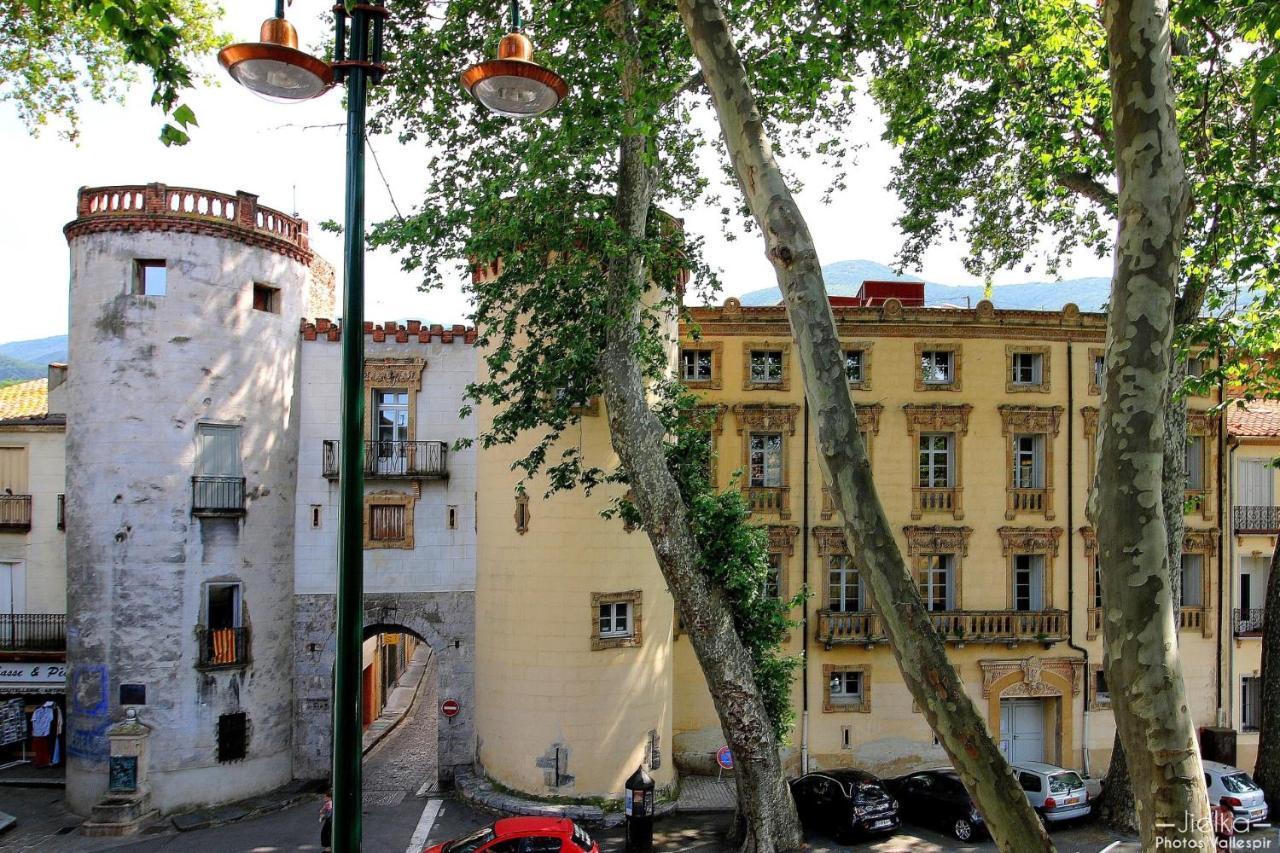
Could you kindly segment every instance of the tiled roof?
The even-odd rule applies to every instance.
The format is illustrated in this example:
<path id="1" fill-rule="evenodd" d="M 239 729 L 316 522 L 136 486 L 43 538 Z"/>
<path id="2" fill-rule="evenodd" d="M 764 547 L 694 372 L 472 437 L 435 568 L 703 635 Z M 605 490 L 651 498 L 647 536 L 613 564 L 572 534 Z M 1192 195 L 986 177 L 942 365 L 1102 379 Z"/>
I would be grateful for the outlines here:
<path id="1" fill-rule="evenodd" d="M 45 418 L 48 413 L 48 379 L 37 379 L 17 383 L 0 388 L 0 421 Z"/>
<path id="2" fill-rule="evenodd" d="M 1227 408 L 1227 427 L 1230 435 L 1245 437 L 1280 437 L 1280 401 L 1253 401 L 1240 406 L 1233 403 Z"/>

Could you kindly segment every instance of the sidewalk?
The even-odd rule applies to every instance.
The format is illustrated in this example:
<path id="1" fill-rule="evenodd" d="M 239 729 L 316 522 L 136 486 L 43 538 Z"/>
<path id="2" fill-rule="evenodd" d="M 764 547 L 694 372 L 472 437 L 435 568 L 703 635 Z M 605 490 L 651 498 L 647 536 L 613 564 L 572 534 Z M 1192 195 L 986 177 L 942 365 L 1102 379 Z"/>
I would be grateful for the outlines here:
<path id="1" fill-rule="evenodd" d="M 16 762 L 10 766 L 0 768 L 0 786 L 35 787 L 63 787 L 65 783 L 65 765 L 61 764 L 54 766 L 38 767 L 28 762 Z"/>
<path id="2" fill-rule="evenodd" d="M 428 669 L 432 654 L 431 648 L 425 644 L 420 644 L 415 652 L 414 656 L 388 697 L 380 716 L 363 732 L 363 754 L 367 755 L 372 748 L 396 727 L 413 708 L 423 686 L 423 678 Z"/>

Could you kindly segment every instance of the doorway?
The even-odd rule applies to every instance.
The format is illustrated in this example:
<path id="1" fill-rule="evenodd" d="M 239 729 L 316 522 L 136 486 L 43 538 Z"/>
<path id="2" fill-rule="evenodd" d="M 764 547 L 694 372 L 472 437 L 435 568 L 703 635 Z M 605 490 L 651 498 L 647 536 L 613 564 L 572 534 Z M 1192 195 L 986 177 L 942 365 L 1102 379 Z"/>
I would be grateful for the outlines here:
<path id="1" fill-rule="evenodd" d="M 1010 763 L 1033 762 L 1043 762 L 1045 758 L 1044 742 L 1046 709 L 1044 700 L 1032 698 L 1001 699 L 1000 706 L 1001 749 Z"/>

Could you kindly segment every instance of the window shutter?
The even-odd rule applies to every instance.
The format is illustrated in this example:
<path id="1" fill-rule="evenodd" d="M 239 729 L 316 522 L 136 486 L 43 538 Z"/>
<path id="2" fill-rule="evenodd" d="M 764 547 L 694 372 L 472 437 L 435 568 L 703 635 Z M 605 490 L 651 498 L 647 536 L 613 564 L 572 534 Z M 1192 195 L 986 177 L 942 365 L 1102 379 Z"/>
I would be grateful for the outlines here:
<path id="1" fill-rule="evenodd" d="M 1030 610 L 1044 610 L 1044 555 L 1031 555 L 1029 559 L 1030 579 Z"/>
<path id="2" fill-rule="evenodd" d="M 196 474 L 200 476 L 241 476 L 241 464 L 239 450 L 239 427 L 201 424 L 197 427 L 197 445 Z"/>
<path id="3" fill-rule="evenodd" d="M 1045 458 L 1045 436 L 1042 434 L 1038 434 L 1033 437 L 1033 451 L 1032 484 L 1032 488 L 1045 488 L 1045 476 L 1044 466 Z"/>
<path id="4" fill-rule="evenodd" d="M 0 494 L 4 494 L 6 489 L 15 495 L 28 494 L 28 472 L 27 451 L 26 447 L 2 447 L 0 451 Z"/>

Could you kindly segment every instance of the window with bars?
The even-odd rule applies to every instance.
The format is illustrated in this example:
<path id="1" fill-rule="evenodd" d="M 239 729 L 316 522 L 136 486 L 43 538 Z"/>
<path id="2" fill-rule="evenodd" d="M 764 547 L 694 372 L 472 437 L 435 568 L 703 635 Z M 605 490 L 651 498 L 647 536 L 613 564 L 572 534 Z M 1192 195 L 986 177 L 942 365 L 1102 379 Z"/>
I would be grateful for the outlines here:
<path id="1" fill-rule="evenodd" d="M 1012 487 L 1018 489 L 1039 489 L 1045 487 L 1044 464 L 1044 436 L 1040 434 L 1024 434 L 1014 436 L 1013 447 L 1013 476 Z"/>
<path id="2" fill-rule="evenodd" d="M 921 594 L 929 611 L 944 611 L 954 609 L 954 554 L 936 554 L 924 556 L 924 564 L 921 574 Z"/>
<path id="3" fill-rule="evenodd" d="M 1043 609 L 1044 556 L 1039 554 L 1019 554 L 1014 556 L 1012 601 L 1014 611 L 1038 611 Z"/>
<path id="4" fill-rule="evenodd" d="M 921 356 L 921 376 L 924 383 L 928 385 L 951 384 L 954 380 L 954 352 L 947 350 L 925 350 Z"/>
<path id="5" fill-rule="evenodd" d="M 713 354 L 711 350 L 683 349 L 681 353 L 681 377 L 686 382 L 709 382 L 713 377 Z"/>
<path id="6" fill-rule="evenodd" d="M 950 433 L 922 433 L 919 438 L 919 471 L 918 486 L 928 488 L 949 488 L 953 486 L 953 455 L 954 435 Z"/>
<path id="7" fill-rule="evenodd" d="M 782 435 L 778 433 L 755 433 L 750 436 L 749 475 L 749 486 L 759 488 L 776 488 L 782 486 Z"/>
<path id="8" fill-rule="evenodd" d="M 751 350 L 750 355 L 750 382 L 755 383 L 781 383 L 783 378 L 783 353 L 779 350 Z"/>
<path id="9" fill-rule="evenodd" d="M 370 508 L 370 525 L 369 536 L 370 540 L 380 542 L 402 541 L 406 538 L 405 511 L 405 506 L 397 504 L 372 504 Z"/>
<path id="10" fill-rule="evenodd" d="M 844 555 L 830 555 L 828 559 L 828 604 L 830 610 L 838 612 L 859 612 L 864 610 L 864 592 L 860 572 L 853 566 L 851 557 Z"/>
<path id="11" fill-rule="evenodd" d="M 1013 353 L 1011 368 L 1012 374 L 1011 379 L 1014 385 L 1040 385 L 1043 380 L 1043 356 L 1038 353 Z"/>

